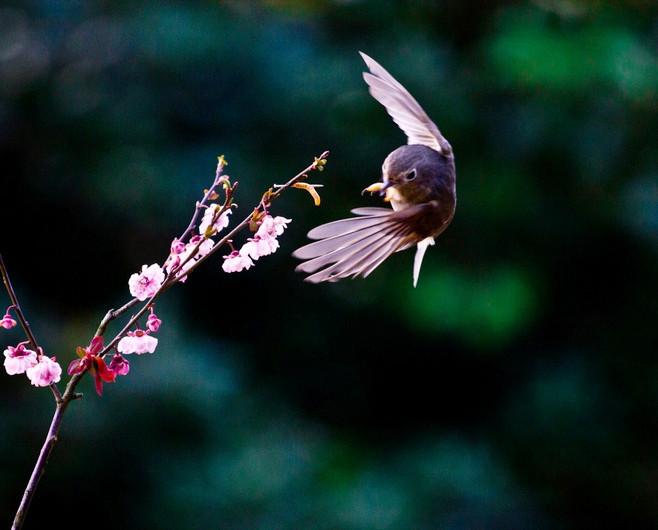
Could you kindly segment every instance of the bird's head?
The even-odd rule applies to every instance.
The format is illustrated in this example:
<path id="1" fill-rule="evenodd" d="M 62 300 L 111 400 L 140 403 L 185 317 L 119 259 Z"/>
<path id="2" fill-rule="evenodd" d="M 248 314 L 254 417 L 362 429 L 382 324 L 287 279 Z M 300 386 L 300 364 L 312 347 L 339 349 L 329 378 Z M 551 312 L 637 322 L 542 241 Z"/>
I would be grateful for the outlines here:
<path id="1" fill-rule="evenodd" d="M 446 184 L 450 176 L 450 166 L 445 157 L 433 149 L 422 145 L 406 145 L 400 147 L 389 154 L 382 166 L 384 188 L 395 188 L 405 202 L 415 204 L 434 199 L 439 187 Z"/>

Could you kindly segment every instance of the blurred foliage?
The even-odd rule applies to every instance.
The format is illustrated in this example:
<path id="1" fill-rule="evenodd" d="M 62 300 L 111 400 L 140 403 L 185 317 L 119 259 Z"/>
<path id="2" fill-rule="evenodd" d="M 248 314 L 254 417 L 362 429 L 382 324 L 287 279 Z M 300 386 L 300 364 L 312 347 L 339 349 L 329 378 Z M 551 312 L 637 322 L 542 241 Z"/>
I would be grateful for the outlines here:
<path id="1" fill-rule="evenodd" d="M 304 192 L 291 191 L 276 204 L 274 212 L 294 219 L 278 253 L 241 275 L 224 275 L 215 260 L 158 304 L 164 324 L 157 354 L 133 360 L 131 374 L 96 398 L 85 380 L 85 399 L 72 406 L 25 528 L 39 528 L 58 520 L 93 521 L 94 528 L 395 529 L 656 528 L 658 469 L 658 299 L 658 8 L 650 1 L 537 0 L 531 3 L 366 0 L 176 2 L 8 1 L 0 7 L 0 155 L 3 161 L 0 246 L 39 338 L 65 365 L 107 309 L 127 299 L 126 278 L 142 264 L 160 260 L 214 171 L 215 156 L 227 155 L 230 175 L 241 182 L 237 201 L 244 213 L 269 183 L 282 182 L 326 148 L 331 150 L 321 208 L 314 209 Z M 340 217 L 364 201 L 358 191 L 378 178 L 382 159 L 405 139 L 362 83 L 359 49 L 371 54 L 409 88 L 455 146 L 459 198 L 456 219 L 427 255 L 418 289 L 412 290 L 410 253 L 395 255 L 365 281 L 316 286 L 303 284 L 289 255 L 313 225 Z M 50 395 L 30 389 L 23 379 L 4 377 L 0 392 L 0 512 L 5 526 L 15 508 L 51 415 Z M 19 332 L 4 333 L 6 342 L 19 341 Z"/>

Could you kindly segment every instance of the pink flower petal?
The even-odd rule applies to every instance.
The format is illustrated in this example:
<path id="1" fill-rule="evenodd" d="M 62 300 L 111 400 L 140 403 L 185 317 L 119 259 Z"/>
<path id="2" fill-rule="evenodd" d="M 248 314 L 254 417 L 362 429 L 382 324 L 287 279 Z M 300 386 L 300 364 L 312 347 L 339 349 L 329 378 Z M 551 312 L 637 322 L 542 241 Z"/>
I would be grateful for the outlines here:
<path id="1" fill-rule="evenodd" d="M 250 257 L 242 254 L 237 251 L 233 251 L 229 256 L 224 256 L 225 259 L 222 265 L 223 270 L 228 273 L 239 272 L 245 269 L 249 269 L 254 264 Z"/>
<path id="2" fill-rule="evenodd" d="M 0 327 L 4 328 L 5 329 L 11 329 L 17 325 L 17 323 L 7 312 L 0 321 Z"/>
<path id="3" fill-rule="evenodd" d="M 128 360 L 123 357 L 122 355 L 117 353 L 113 357 L 109 365 L 109 369 L 113 371 L 117 375 L 125 376 L 129 373 L 130 367 Z"/>
<path id="4" fill-rule="evenodd" d="M 30 380 L 32 385 L 40 387 L 44 387 L 60 381 L 62 370 L 60 365 L 55 360 L 43 355 L 36 365 L 34 365 L 26 370 L 26 374 Z"/>
<path id="5" fill-rule="evenodd" d="M 17 345 L 17 347 L 8 346 L 3 352 L 5 357 L 4 364 L 6 372 L 10 375 L 15 375 L 24 373 L 28 369 L 37 364 L 37 354 L 32 350 L 25 348 L 24 344 L 22 343 Z"/>
<path id="6" fill-rule="evenodd" d="M 153 264 L 149 266 L 143 265 L 141 273 L 132 274 L 128 282 L 131 295 L 137 298 L 138 300 L 143 301 L 153 296 L 158 290 L 164 281 L 165 275 L 161 267 L 157 264 Z"/>

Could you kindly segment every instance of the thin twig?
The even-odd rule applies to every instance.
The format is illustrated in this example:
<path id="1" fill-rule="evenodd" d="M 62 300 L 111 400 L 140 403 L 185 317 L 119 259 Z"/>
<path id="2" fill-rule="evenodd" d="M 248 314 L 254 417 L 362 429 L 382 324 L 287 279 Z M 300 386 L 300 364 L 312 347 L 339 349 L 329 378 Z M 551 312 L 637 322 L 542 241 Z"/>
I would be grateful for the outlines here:
<path id="1" fill-rule="evenodd" d="M 16 315 L 27 338 L 35 352 L 40 355 L 44 350 L 39 345 L 19 302 L 18 298 L 12 285 L 10 277 L 2 255 L 0 253 L 0 272 L 2 276 L 3 282 L 12 304 Z M 57 403 L 61 402 L 62 396 L 60 391 L 56 384 L 54 383 L 49 386 Z"/>
<path id="2" fill-rule="evenodd" d="M 100 323 L 96 331 L 95 336 L 100 336 L 104 334 L 106 329 L 110 322 L 138 303 L 138 298 L 133 298 L 125 304 L 118 309 L 112 309 L 108 311 Z"/>
<path id="3" fill-rule="evenodd" d="M 194 229 L 200 213 L 207 204 L 220 181 L 221 176 L 226 163 L 222 155 L 219 159 L 213 184 L 206 192 L 201 202 L 197 203 L 194 213 L 187 227 L 178 240 L 183 240 L 189 236 L 193 229 Z"/>

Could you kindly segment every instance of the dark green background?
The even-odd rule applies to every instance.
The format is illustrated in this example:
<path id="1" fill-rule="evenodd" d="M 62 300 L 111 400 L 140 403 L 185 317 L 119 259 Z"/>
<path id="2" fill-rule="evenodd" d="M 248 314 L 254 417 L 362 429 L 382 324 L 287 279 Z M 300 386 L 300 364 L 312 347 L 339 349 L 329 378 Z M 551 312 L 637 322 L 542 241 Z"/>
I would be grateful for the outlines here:
<path id="1" fill-rule="evenodd" d="M 366 529 L 516 529 L 655 528 L 658 524 L 658 12 L 652 2 L 545 0 L 530 3 L 435 1 L 162 2 L 36 1 L 0 7 L 0 246 L 39 340 L 65 365 L 87 343 L 104 311 L 128 300 L 127 278 L 143 264 L 162 260 L 174 235 L 181 232 L 203 187 L 210 183 L 218 153 L 227 155 L 230 175 L 241 182 L 237 201 L 244 216 L 268 184 L 285 181 L 324 149 L 333 151 L 327 170 L 313 179 L 325 184 L 322 207 L 315 209 L 306 193 L 291 191 L 275 204 L 274 213 L 294 218 L 278 252 L 247 272 L 227 276 L 216 258 L 157 305 L 164 322 L 156 354 L 132 359 L 131 373 L 97 398 L 88 379 L 81 386 L 86 398 L 72 405 L 25 528 L 37 529 L 58 522 L 77 528 Z M 370 53 L 410 89 L 454 145 L 458 174 L 458 206 L 455 221 L 427 254 L 418 289 L 411 288 L 412 252 L 395 255 L 366 280 L 316 286 L 304 284 L 290 255 L 313 226 L 345 215 L 351 207 L 379 204 L 358 191 L 379 178 L 381 160 L 405 138 L 365 89 L 358 49 Z M 50 392 L 31 388 L 24 377 L 0 376 L 0 526 L 8 526 L 53 412 Z M 0 336 L 3 347 L 22 338 L 15 329 Z"/>

